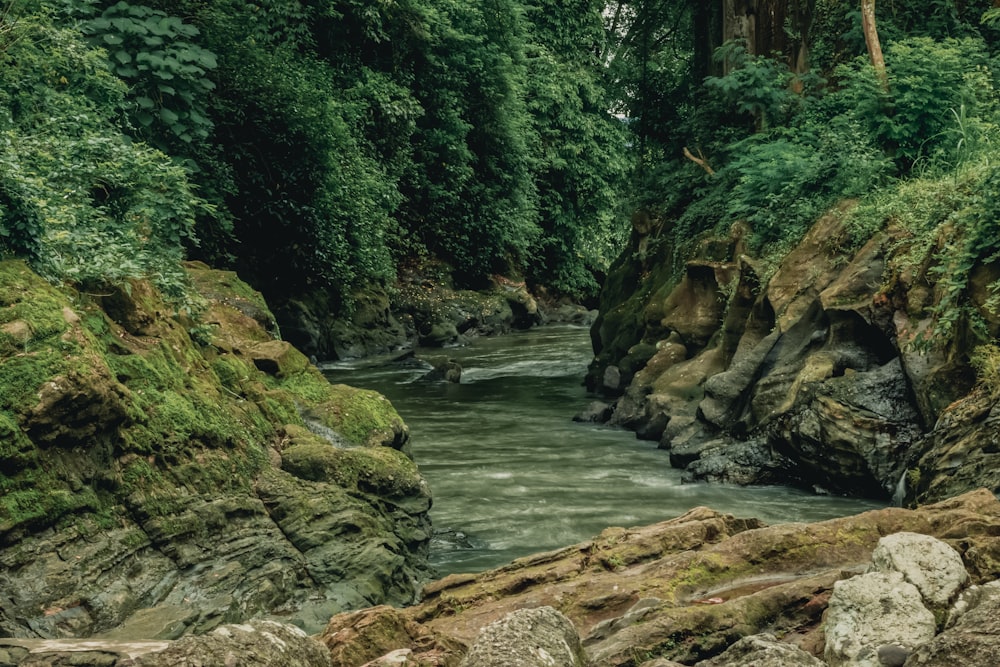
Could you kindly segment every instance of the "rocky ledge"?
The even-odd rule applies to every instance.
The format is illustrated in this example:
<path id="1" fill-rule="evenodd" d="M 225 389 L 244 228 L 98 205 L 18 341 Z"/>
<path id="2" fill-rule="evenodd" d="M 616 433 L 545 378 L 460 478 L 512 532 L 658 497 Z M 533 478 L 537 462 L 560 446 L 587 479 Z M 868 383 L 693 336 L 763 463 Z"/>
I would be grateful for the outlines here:
<path id="1" fill-rule="evenodd" d="M 258 617 L 271 617 L 316 632 L 333 614 L 378 603 L 409 604 L 427 575 L 430 494 L 407 450 L 408 430 L 388 401 L 378 394 L 329 384 L 301 353 L 278 337 L 274 320 L 261 297 L 231 274 L 189 263 L 189 306 L 201 311 L 197 320 L 167 304 L 146 282 L 108 293 L 91 294 L 53 287 L 20 262 L 0 261 L 0 634 L 6 637 L 56 639 L 87 637 L 106 641 L 171 639 Z"/>
<path id="2" fill-rule="evenodd" d="M 423 602 L 403 610 L 383 606 L 335 616 L 320 637 L 337 667 L 391 665 L 432 666 L 667 667 L 672 665 L 784 667 L 832 665 L 857 667 L 988 665 L 1000 654 L 1000 580 L 1000 503 L 992 493 L 982 490 L 914 510 L 891 508 L 818 523 L 766 526 L 699 507 L 673 520 L 642 528 L 611 528 L 589 542 L 517 560 L 506 566 L 476 575 L 453 575 L 425 587 Z"/>
<path id="3" fill-rule="evenodd" d="M 499 335 L 530 328 L 543 323 L 570 323 L 586 326 L 593 322 L 597 313 L 565 299 L 554 298 L 541 289 L 531 293 L 524 282 L 496 276 L 479 290 L 457 288 L 451 276 L 451 268 L 440 262 L 429 262 L 416 266 L 399 267 L 397 282 L 389 289 L 373 285 L 353 295 L 352 315 L 348 318 L 333 312 L 327 292 L 315 292 L 275 300 L 279 305 L 275 311 L 286 338 L 302 351 L 321 360 L 353 359 L 390 353 L 417 345 L 425 347 L 449 347 L 461 345 L 478 336 Z"/>

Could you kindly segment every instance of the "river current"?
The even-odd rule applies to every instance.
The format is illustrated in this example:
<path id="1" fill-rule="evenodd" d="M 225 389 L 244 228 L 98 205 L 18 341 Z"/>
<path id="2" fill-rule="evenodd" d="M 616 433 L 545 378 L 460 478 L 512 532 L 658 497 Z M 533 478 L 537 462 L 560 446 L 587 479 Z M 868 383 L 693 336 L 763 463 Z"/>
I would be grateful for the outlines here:
<path id="1" fill-rule="evenodd" d="M 681 472 L 670 467 L 667 453 L 621 429 L 573 422 L 571 417 L 590 402 L 581 383 L 592 354 L 587 328 L 561 325 L 543 327 L 502 337 L 479 338 L 463 348 L 415 350 L 418 358 L 433 363 L 451 358 L 464 367 L 460 384 L 415 382 L 428 370 L 382 358 L 320 365 L 332 382 L 377 390 L 388 397 L 410 428 L 413 454 L 433 493 L 432 519 L 436 535 L 432 545 L 432 562 L 441 576 L 456 572 L 474 572 L 498 566 L 518 557 L 584 541 L 610 526 L 638 526 L 673 518 L 698 505 L 771 523 L 822 520 L 885 506 L 869 500 L 814 495 L 786 487 L 748 487 L 681 483 Z"/>

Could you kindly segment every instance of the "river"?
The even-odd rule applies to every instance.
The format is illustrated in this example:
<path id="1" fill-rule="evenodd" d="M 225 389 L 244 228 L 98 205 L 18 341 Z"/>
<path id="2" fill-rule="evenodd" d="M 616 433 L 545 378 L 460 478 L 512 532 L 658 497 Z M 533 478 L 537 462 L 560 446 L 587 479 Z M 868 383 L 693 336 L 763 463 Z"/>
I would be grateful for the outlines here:
<path id="1" fill-rule="evenodd" d="M 583 541 L 609 526 L 636 526 L 663 521 L 701 504 L 743 517 L 758 517 L 770 523 L 821 520 L 885 506 L 874 501 L 815 495 L 785 487 L 746 487 L 682 483 L 680 471 L 670 467 L 667 453 L 621 429 L 573 422 L 571 417 L 590 402 L 581 383 L 592 355 L 588 330 L 559 324 L 499 337 L 477 339 L 463 348 L 416 350 L 417 357 L 432 362 L 452 358 L 464 367 L 460 384 L 413 382 L 427 371 L 383 358 L 320 365 L 330 381 L 377 390 L 388 397 L 410 428 L 413 454 L 432 491 L 434 500 L 431 515 L 437 535 L 432 545 L 432 562 L 441 576 L 456 572 L 474 572 L 498 566 L 518 557 Z"/>

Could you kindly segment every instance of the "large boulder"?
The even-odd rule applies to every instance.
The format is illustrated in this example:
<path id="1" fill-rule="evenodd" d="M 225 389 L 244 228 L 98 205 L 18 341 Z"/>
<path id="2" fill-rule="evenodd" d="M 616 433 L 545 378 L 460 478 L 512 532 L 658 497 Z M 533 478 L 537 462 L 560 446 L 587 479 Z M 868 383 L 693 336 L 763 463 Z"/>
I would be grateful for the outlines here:
<path id="1" fill-rule="evenodd" d="M 825 619 L 826 646 L 825 657 L 830 667 L 882 667 L 878 649 L 890 645 L 912 650 L 934 638 L 936 627 L 934 614 L 925 607 L 919 590 L 898 572 L 873 572 L 835 583 Z"/>
<path id="2" fill-rule="evenodd" d="M 927 535 L 907 532 L 900 532 L 882 538 L 873 552 L 870 572 L 900 572 L 906 581 L 917 587 L 927 605 L 933 609 L 944 609 L 968 581 L 969 576 L 961 557 L 955 549 L 942 541 Z"/>
<path id="3" fill-rule="evenodd" d="M 484 627 L 461 663 L 459 667 L 537 667 L 543 665 L 547 667 L 583 667 L 587 664 L 579 638 L 573 625 L 566 617 L 551 607 L 518 610 Z"/>
<path id="4" fill-rule="evenodd" d="M 973 587 L 966 592 L 959 601 L 943 632 L 916 650 L 906 663 L 910 667 L 955 667 L 961 665 L 996 665 L 1000 651 L 1000 581 L 994 581 L 982 586 Z"/>

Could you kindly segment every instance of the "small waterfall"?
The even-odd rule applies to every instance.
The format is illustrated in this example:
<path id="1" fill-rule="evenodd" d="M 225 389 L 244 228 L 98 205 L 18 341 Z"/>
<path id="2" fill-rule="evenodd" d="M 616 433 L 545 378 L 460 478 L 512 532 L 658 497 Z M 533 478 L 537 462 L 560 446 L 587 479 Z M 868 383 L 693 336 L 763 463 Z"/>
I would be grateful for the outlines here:
<path id="1" fill-rule="evenodd" d="M 906 482 L 908 470 L 904 468 L 896 485 L 892 498 L 892 505 L 896 507 L 902 507 L 906 494 Z"/>

